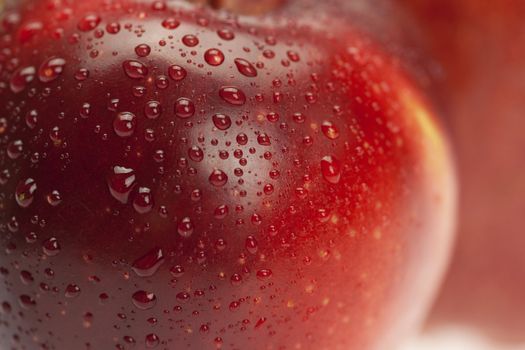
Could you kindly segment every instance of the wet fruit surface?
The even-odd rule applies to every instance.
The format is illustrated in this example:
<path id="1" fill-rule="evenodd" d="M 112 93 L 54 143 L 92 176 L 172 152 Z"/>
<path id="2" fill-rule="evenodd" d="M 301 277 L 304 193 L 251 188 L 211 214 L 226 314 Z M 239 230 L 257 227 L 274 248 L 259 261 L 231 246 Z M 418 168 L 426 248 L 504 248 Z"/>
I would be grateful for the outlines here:
<path id="1" fill-rule="evenodd" d="M 98 1 L 87 3 L 36 1 L 5 14 L 0 45 L 0 143 L 0 243 L 1 292 L 0 337 L 8 349 L 126 349 L 131 348 L 190 349 L 351 349 L 382 348 L 411 327 L 428 301 L 446 256 L 453 195 L 453 184 L 446 145 L 422 98 L 388 57 L 348 27 L 343 41 L 314 26 L 275 19 L 263 25 L 179 3 Z M 46 24 L 33 25 L 44 15 Z"/>

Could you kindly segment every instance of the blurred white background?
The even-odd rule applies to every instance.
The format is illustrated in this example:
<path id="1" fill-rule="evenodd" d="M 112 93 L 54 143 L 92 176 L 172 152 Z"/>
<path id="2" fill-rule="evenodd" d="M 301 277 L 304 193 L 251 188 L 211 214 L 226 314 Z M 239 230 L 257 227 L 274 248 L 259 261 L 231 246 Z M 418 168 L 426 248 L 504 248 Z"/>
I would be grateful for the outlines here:
<path id="1" fill-rule="evenodd" d="M 525 350 L 525 344 L 520 345 L 508 346 L 492 343 L 488 340 L 467 329 L 459 328 L 447 328 L 427 334 L 416 340 L 410 342 L 401 350 Z"/>

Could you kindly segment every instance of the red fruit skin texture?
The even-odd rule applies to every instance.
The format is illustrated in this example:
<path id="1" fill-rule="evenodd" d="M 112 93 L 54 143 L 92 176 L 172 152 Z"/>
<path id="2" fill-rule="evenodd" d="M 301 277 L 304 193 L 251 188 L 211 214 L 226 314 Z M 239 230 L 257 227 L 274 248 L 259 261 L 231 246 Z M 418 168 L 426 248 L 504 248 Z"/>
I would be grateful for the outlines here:
<path id="1" fill-rule="evenodd" d="M 171 349 L 383 349 L 397 345 L 418 324 L 432 297 L 449 253 L 455 196 L 453 172 L 448 147 L 429 106 L 391 56 L 382 53 L 368 38 L 346 23 L 334 36 L 329 22 L 295 21 L 275 15 L 262 18 L 236 16 L 178 2 L 93 1 L 88 2 L 50 1 L 22 2 L 5 13 L 0 43 L 0 143 L 0 197 L 1 347 L 7 349 L 119 349 L 144 348 Z"/>

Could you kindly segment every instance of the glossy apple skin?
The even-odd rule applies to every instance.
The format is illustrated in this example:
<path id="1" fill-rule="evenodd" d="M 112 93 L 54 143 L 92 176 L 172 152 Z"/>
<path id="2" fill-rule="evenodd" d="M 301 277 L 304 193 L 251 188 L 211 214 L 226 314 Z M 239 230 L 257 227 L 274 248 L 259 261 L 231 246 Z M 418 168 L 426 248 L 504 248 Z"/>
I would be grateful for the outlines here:
<path id="1" fill-rule="evenodd" d="M 471 328 L 497 340 L 522 344 L 525 340 L 525 303 L 523 297 L 525 290 L 525 268 L 523 222 L 522 218 L 525 207 L 523 196 L 525 166 L 522 153 L 525 143 L 521 130 L 524 126 L 522 115 L 525 108 L 523 89 L 525 38 L 523 27 L 524 2 L 520 1 L 481 3 L 474 0 L 444 1 L 433 4 L 406 0 L 407 7 L 420 22 L 419 27 L 426 37 L 425 41 L 433 57 L 442 67 L 435 93 L 441 95 L 447 112 L 444 116 L 449 127 L 456 151 L 461 192 L 458 227 L 458 241 L 451 267 L 440 296 L 432 314 L 430 323 L 435 327 L 455 325 Z"/>
<path id="2" fill-rule="evenodd" d="M 241 19 L 173 1 L 165 8 L 158 3 L 98 2 L 53 4 L 42 0 L 18 5 L 19 23 L 11 11 L 4 23 L 6 30 L 2 37 L 2 146 L 1 228 L 2 306 L 0 336 L 6 349 L 125 349 L 134 347 L 168 349 L 382 349 L 395 346 L 420 323 L 444 268 L 450 246 L 455 198 L 454 176 L 448 146 L 428 104 L 393 59 L 383 53 L 361 33 L 346 24 L 331 36 L 334 23 L 309 21 L 307 14 L 295 23 L 277 17 Z M 156 118 L 144 110 L 150 101 L 159 101 L 163 112 Z M 246 97 L 229 95 L 219 93 L 223 87 L 238 87 Z M 199 43 L 191 48 L 183 41 L 185 34 L 197 35 Z M 26 30 L 32 21 L 43 21 L 43 30 Z M 21 73 L 33 65 L 36 73 L 32 81 Z M 185 79 L 174 73 L 172 64 L 185 68 Z M 236 64 L 237 57 L 250 62 Z M 227 27 L 235 37 L 221 31 Z"/>

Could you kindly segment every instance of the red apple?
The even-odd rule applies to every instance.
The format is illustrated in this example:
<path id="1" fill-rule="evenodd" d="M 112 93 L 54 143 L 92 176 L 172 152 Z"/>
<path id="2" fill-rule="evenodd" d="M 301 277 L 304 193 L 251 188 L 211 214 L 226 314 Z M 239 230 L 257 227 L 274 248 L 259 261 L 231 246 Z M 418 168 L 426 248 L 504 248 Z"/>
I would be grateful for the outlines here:
<path id="1" fill-rule="evenodd" d="M 459 232 L 458 243 L 447 279 L 431 318 L 432 325 L 450 327 L 451 323 L 474 329 L 500 341 L 524 343 L 525 305 L 523 296 L 525 292 L 525 258 L 523 251 L 525 240 L 523 230 L 525 162 L 523 156 L 525 141 L 522 131 L 525 126 L 523 115 L 525 109 L 524 88 L 525 64 L 525 34 L 523 21 L 525 2 L 517 0 L 485 2 L 473 0 L 447 0 L 436 2 L 408 1 L 409 8 L 420 21 L 419 27 L 433 56 L 442 66 L 443 75 L 434 91 L 440 93 L 447 111 L 446 117 L 456 149 L 462 197 L 459 209 Z"/>
<path id="2" fill-rule="evenodd" d="M 447 258 L 454 205 L 454 180 L 448 146 L 428 104 L 394 58 L 382 51 L 367 36 L 350 25 L 306 13 L 253 17 L 240 17 L 179 2 L 113 1 L 41 1 L 22 2 L 5 13 L 1 38 L 1 179 L 0 216 L 2 225 L 0 263 L 2 275 L 0 338 L 6 347 L 18 349 L 104 349 L 115 348 L 208 349 L 383 349 L 397 345 L 417 325 L 434 292 Z"/>

